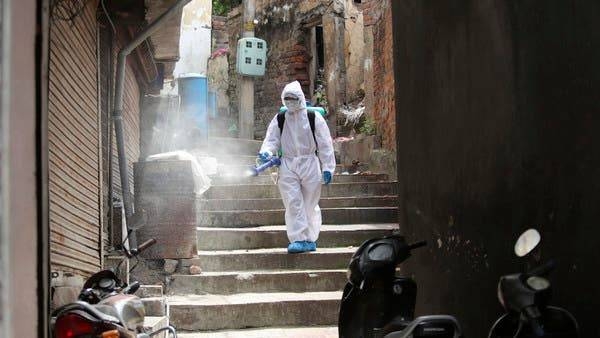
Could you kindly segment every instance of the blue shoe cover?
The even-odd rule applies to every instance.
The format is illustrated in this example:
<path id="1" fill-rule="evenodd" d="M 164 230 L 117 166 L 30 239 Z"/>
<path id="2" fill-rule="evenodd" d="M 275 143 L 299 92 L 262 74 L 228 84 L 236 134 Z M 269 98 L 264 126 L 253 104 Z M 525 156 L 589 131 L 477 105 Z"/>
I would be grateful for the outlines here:
<path id="1" fill-rule="evenodd" d="M 289 244 L 288 247 L 288 253 L 300 253 L 304 252 L 315 251 L 316 249 L 316 244 L 315 242 L 305 241 L 296 241 L 294 242 Z"/>

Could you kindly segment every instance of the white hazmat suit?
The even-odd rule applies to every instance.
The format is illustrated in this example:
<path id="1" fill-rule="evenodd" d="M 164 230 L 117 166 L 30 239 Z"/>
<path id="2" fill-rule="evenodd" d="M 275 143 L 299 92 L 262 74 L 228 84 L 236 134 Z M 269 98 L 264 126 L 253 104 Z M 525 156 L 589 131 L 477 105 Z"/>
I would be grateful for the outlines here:
<path id="1" fill-rule="evenodd" d="M 320 209 L 318 205 L 321 193 L 321 180 L 322 172 L 329 171 L 332 175 L 336 166 L 332 139 L 326 121 L 319 113 L 315 113 L 315 136 L 318 146 L 318 157 L 315 153 L 317 149 L 310 126 L 307 114 L 305 97 L 298 80 L 285 86 L 281 96 L 282 100 L 285 106 L 284 96 L 289 95 L 299 98 L 297 107 L 289 106 L 285 116 L 285 122 L 281 133 L 278 124 L 277 116 L 274 117 L 269 126 L 263 143 L 260 152 L 269 152 L 275 155 L 281 147 L 282 155 L 278 184 L 285 208 L 285 219 L 288 238 L 291 244 L 297 241 L 317 242 L 322 222 Z M 319 159 L 323 167 L 321 171 Z"/>

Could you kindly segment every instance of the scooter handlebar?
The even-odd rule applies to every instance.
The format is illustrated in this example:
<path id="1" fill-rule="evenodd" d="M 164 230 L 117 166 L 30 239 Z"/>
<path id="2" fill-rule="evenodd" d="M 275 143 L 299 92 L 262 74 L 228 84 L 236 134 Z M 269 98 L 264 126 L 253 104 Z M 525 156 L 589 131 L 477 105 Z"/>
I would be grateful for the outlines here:
<path id="1" fill-rule="evenodd" d="M 536 276 L 542 276 L 546 275 L 554 269 L 557 263 L 553 260 L 549 260 L 549 261 L 542 265 L 528 272 L 528 274 Z"/>

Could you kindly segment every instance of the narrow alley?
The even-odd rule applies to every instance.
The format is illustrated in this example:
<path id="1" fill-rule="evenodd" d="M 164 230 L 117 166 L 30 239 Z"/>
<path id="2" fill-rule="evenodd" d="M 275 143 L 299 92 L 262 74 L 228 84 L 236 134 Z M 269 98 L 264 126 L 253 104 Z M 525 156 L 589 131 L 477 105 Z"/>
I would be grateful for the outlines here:
<path id="1" fill-rule="evenodd" d="M 315 338 L 436 337 L 600 337 L 595 313 L 600 301 L 600 288 L 590 282 L 600 257 L 594 238 L 598 237 L 600 109 L 595 98 L 600 87 L 600 3 L 596 0 L 559 1 L 467 0 L 2 0 L 0 12 L 0 337 L 81 338 L 154 337 L 158 338 L 307 337 Z"/>

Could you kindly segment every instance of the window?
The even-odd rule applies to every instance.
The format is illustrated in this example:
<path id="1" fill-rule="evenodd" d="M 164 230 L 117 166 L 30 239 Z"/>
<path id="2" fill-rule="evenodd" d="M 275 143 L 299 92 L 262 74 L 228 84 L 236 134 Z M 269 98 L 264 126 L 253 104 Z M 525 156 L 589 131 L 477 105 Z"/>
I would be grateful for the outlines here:
<path id="1" fill-rule="evenodd" d="M 250 57 L 246 57 L 245 60 L 245 64 L 251 64 L 251 58 Z"/>

